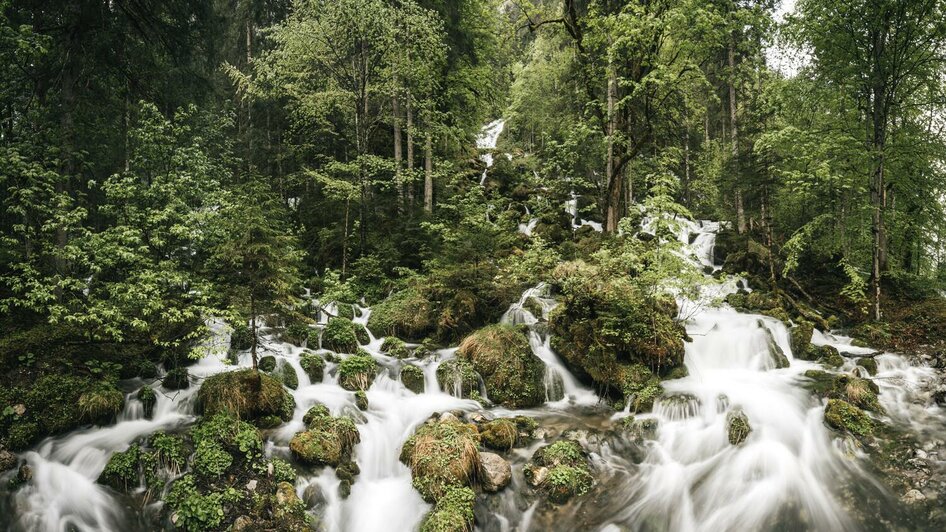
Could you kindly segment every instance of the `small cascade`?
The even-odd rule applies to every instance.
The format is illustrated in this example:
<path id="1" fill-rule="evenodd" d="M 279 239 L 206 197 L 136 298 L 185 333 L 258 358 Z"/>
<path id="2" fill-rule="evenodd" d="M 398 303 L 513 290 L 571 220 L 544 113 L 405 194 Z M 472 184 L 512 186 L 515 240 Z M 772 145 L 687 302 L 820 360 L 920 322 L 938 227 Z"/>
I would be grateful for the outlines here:
<path id="1" fill-rule="evenodd" d="M 476 140 L 476 147 L 481 150 L 495 150 L 498 138 L 504 129 L 505 123 L 505 119 L 498 119 L 483 127 Z M 485 185 L 488 169 L 493 165 L 494 159 L 493 153 L 489 152 L 480 155 L 480 159 L 485 163 L 486 167 L 483 171 L 480 182 L 480 187 Z"/>

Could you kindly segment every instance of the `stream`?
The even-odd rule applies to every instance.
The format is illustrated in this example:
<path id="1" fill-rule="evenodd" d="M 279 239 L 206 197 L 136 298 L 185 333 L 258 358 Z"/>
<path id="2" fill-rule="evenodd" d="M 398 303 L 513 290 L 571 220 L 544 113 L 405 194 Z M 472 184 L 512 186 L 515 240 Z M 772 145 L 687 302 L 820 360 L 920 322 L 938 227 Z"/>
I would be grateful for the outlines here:
<path id="1" fill-rule="evenodd" d="M 656 421 L 656 429 L 650 437 L 633 438 L 619 428 L 627 412 L 616 412 L 573 376 L 551 349 L 542 321 L 556 303 L 546 285 L 528 289 L 501 318 L 504 323 L 528 325 L 531 349 L 546 365 L 546 400 L 543 407 L 521 411 L 493 408 L 485 416 L 529 415 L 540 420 L 539 438 L 529 446 L 509 452 L 513 468 L 512 484 L 497 495 L 478 495 L 476 506 L 477 529 L 488 531 L 593 530 L 666 530 L 699 531 L 758 530 L 855 530 L 865 526 L 854 514 L 863 511 L 897 522 L 897 506 L 864 509 L 855 503 L 865 490 L 888 498 L 855 442 L 830 431 L 823 422 L 823 402 L 803 387 L 805 370 L 822 367 L 792 357 L 787 325 L 770 317 L 738 312 L 727 306 L 694 308 L 685 326 L 693 341 L 686 344 L 687 377 L 663 382 L 666 392 L 651 412 L 636 419 Z M 355 419 L 362 439 L 354 454 L 361 471 L 347 499 L 338 497 L 338 480 L 331 468 L 301 471 L 295 490 L 327 531 L 395 531 L 416 529 L 430 507 L 411 486 L 411 471 L 397 460 L 401 444 L 434 412 L 483 410 L 479 403 L 449 395 L 436 380 L 436 366 L 455 355 L 455 348 L 441 350 L 424 359 L 397 360 L 380 352 L 383 339 L 371 336 L 366 348 L 384 368 L 367 392 L 370 407 L 363 413 L 355 407 L 354 394 L 338 386 L 335 364 L 328 362 L 323 382 L 310 382 L 298 361 L 303 349 L 280 341 L 274 330 L 263 330 L 264 353 L 288 360 L 300 378 L 293 421 L 265 433 L 267 454 L 289 457 L 288 442 L 295 432 L 303 429 L 302 415 L 315 403 L 325 404 L 334 415 L 347 414 Z M 83 429 L 45 441 L 21 455 L 33 469 L 33 480 L 12 493 L 6 488 L 11 471 L 0 480 L 0 528 L 18 531 L 127 531 L 152 529 L 160 502 L 143 506 L 95 482 L 111 454 L 158 430 L 179 431 L 195 421 L 194 398 L 202 378 L 235 368 L 220 354 L 209 354 L 190 368 L 192 387 L 177 393 L 161 388 L 153 419 L 146 419 L 134 393 L 144 382 L 125 380 L 126 406 L 117 423 L 107 427 Z M 523 480 L 522 469 L 536 448 L 563 436 L 579 440 L 590 454 L 597 483 L 592 492 L 556 510 L 540 503 Z M 880 401 L 887 414 L 883 419 L 922 434 L 943 438 L 942 409 L 925 401 L 926 386 L 936 376 L 933 369 L 912 365 L 900 354 L 878 354 Z M 699 264 L 712 266 L 717 223 L 685 221 L 679 236 Z M 742 445 L 732 446 L 727 439 L 726 418 L 735 408 L 745 412 L 753 430 Z M 425 371 L 426 389 L 421 395 L 408 391 L 397 378 L 403 364 L 417 365 Z M 816 330 L 813 343 L 830 345 L 855 356 L 873 351 L 852 346 L 850 338 Z M 772 341 L 790 361 L 790 366 L 777 370 Z M 535 316 L 523 307 L 530 297 L 540 302 L 543 316 Z M 229 345 L 226 329 L 217 323 L 216 347 Z M 356 322 L 366 324 L 371 309 L 358 308 Z M 855 360 L 846 356 L 842 371 L 852 371 Z M 251 366 L 249 353 L 241 353 L 239 365 Z"/>

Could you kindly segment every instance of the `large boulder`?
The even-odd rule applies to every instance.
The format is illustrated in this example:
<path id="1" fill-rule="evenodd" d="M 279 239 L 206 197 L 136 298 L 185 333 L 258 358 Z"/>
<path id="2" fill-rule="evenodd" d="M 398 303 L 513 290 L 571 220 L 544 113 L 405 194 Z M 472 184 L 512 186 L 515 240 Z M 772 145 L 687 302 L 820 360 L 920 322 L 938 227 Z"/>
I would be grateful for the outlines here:
<path id="1" fill-rule="evenodd" d="M 351 391 L 362 390 L 368 389 L 376 377 L 378 366 L 374 358 L 366 352 L 362 352 L 347 357 L 340 363 L 338 372 L 339 380 L 339 384 L 344 388 Z"/>
<path id="2" fill-rule="evenodd" d="M 455 358 L 443 362 L 437 367 L 436 374 L 438 382 L 441 388 L 448 393 L 457 397 L 468 398 L 475 392 L 479 393 L 480 382 L 481 378 L 469 361 L 461 358 Z"/>
<path id="3" fill-rule="evenodd" d="M 507 461 L 497 454 L 486 452 L 481 452 L 480 457 L 481 472 L 480 479 L 480 483 L 483 490 L 490 493 L 500 491 L 511 483 L 511 466 Z"/>
<path id="4" fill-rule="evenodd" d="M 255 419 L 267 416 L 277 416 L 285 421 L 290 421 L 295 407 L 294 400 L 279 380 L 251 369 L 243 369 L 235 371 L 220 373 L 206 379 L 197 394 L 197 410 L 207 415 L 226 413 L 242 419 Z"/>
<path id="5" fill-rule="evenodd" d="M 468 360 L 483 379 L 485 388 L 491 401 L 512 408 L 527 408 L 544 403 L 544 385 L 545 365 L 532 351 L 527 338 L 522 328 L 504 325 L 492 325 L 483 328 L 466 337 L 461 343 L 457 352 L 458 357 Z"/>
<path id="6" fill-rule="evenodd" d="M 326 465 L 336 467 L 345 462 L 350 461 L 352 451 L 354 447 L 360 440 L 360 435 L 352 420 L 346 416 L 336 417 L 331 416 L 326 408 L 320 405 L 309 410 L 304 419 L 307 425 L 307 430 L 296 433 L 289 443 L 290 450 L 295 457 L 304 463 L 317 466 L 322 466 Z"/>
<path id="7" fill-rule="evenodd" d="M 481 467 L 478 448 L 479 436 L 475 426 L 463 423 L 450 416 L 444 416 L 443 420 L 432 420 L 420 426 L 415 433 L 404 443 L 400 455 L 400 460 L 412 469 L 412 483 L 426 501 L 435 502 L 445 495 L 450 489 L 472 486 Z"/>
<path id="8" fill-rule="evenodd" d="M 587 458 L 580 444 L 570 440 L 562 440 L 541 448 L 534 453 L 530 462 L 523 470 L 527 482 L 533 487 L 546 493 L 550 501 L 556 504 L 562 504 L 575 497 L 583 495 L 590 491 L 594 484 L 594 479 L 590 471 Z"/>
<path id="9" fill-rule="evenodd" d="M 434 305 L 418 290 L 411 288 L 392 294 L 384 301 L 374 306 L 368 320 L 368 327 L 377 335 L 402 337 L 412 341 L 419 341 L 436 330 L 436 321 L 434 317 Z"/>

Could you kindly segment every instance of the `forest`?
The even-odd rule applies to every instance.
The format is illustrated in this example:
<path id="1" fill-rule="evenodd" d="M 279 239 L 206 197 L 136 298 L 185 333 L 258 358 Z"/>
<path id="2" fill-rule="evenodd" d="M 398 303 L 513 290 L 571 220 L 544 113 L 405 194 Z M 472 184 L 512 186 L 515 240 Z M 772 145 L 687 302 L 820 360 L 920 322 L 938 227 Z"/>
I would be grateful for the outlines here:
<path id="1" fill-rule="evenodd" d="M 539 531 L 937 530 L 946 528 L 946 79 L 946 0 L 0 0 L 0 529 L 15 531 Z"/>

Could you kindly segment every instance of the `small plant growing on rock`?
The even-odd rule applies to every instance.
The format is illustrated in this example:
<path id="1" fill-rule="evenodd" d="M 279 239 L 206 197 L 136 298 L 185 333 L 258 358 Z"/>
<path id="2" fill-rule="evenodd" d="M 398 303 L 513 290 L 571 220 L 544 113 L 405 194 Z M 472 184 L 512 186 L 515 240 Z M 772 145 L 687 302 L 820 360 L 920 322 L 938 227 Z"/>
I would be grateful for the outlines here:
<path id="1" fill-rule="evenodd" d="M 344 388 L 351 391 L 368 389 L 375 378 L 377 368 L 377 363 L 372 356 L 366 353 L 360 353 L 346 358 L 340 363 L 338 372 L 340 385 Z"/>
<path id="2" fill-rule="evenodd" d="M 332 318 L 322 331 L 321 340 L 322 347 L 336 352 L 347 353 L 354 353 L 358 347 L 358 338 L 355 329 L 355 325 L 350 319 L 342 318 Z"/>

